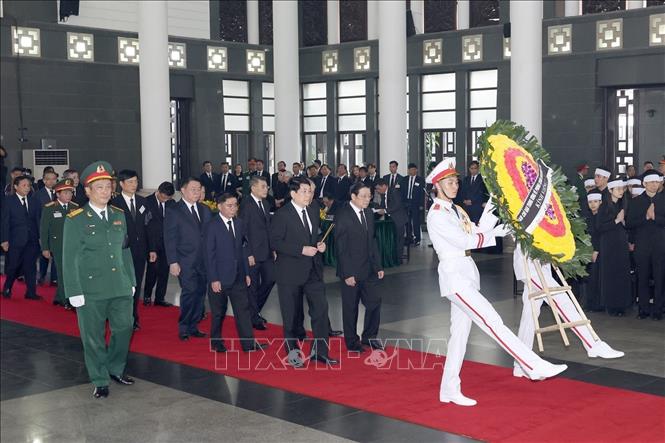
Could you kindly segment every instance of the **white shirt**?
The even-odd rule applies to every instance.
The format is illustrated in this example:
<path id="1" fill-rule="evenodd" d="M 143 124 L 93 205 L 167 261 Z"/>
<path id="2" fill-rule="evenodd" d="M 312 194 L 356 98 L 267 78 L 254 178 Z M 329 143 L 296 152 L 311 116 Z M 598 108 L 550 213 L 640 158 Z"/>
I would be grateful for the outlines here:
<path id="1" fill-rule="evenodd" d="M 409 181 L 407 198 L 410 199 L 412 198 L 413 187 L 415 186 L 415 180 L 416 176 L 409 176 Z"/>
<path id="2" fill-rule="evenodd" d="M 307 209 L 299 206 L 292 200 L 291 202 L 294 207 L 296 210 L 300 219 L 302 220 L 302 214 L 303 208 L 306 212 L 306 219 L 308 224 L 309 232 L 313 232 L 312 224 L 309 215 L 306 210 Z"/>
<path id="3" fill-rule="evenodd" d="M 166 216 L 165 215 L 165 203 L 161 202 L 157 196 L 156 194 L 153 194 L 157 204 L 157 206 L 161 212 L 162 217 Z"/>
<path id="4" fill-rule="evenodd" d="M 101 208 L 96 207 L 92 202 L 90 202 L 90 206 L 93 210 L 98 216 L 99 218 L 107 221 L 108 219 L 108 206 Z M 100 212 L 105 211 L 105 217 L 102 216 Z"/>
<path id="5" fill-rule="evenodd" d="M 361 215 L 360 214 L 361 211 L 363 211 L 362 209 L 357 207 L 351 200 L 349 203 L 350 206 L 353 210 L 361 225 L 363 224 Z"/>
<path id="6" fill-rule="evenodd" d="M 64 203 L 58 199 L 57 200 L 59 205 L 64 208 L 66 207 L 66 210 L 68 210 L 70 203 Z"/>
<path id="7" fill-rule="evenodd" d="M 54 190 L 47 187 L 45 187 L 49 196 L 49 198 L 52 202 L 53 200 L 55 195 L 55 191 Z"/>
<path id="8" fill-rule="evenodd" d="M 138 212 L 138 208 L 136 204 L 136 196 L 135 194 L 131 196 L 128 195 L 123 192 L 121 192 L 121 194 L 126 203 L 127 207 L 131 212 L 131 200 L 133 200 L 135 210 Z"/>
<path id="9" fill-rule="evenodd" d="M 19 202 L 23 207 L 23 203 L 25 200 L 25 206 L 27 211 L 28 210 L 29 212 L 28 196 L 21 196 L 17 193 L 15 194 L 19 200 Z"/>
<path id="10" fill-rule="evenodd" d="M 329 175 L 324 175 L 326 176 L 322 176 L 321 183 L 321 187 L 319 195 L 319 198 L 323 198 L 323 193 L 327 179 L 329 178 Z"/>
<path id="11" fill-rule="evenodd" d="M 225 173 L 227 174 L 221 174 L 220 181 L 220 185 L 224 185 L 222 189 L 222 192 L 224 192 L 226 187 L 229 183 L 229 173 Z"/>
<path id="12" fill-rule="evenodd" d="M 200 221 L 201 219 L 200 215 L 198 212 L 197 204 L 188 202 L 186 199 L 182 198 L 182 201 L 184 201 L 187 207 L 191 214 L 192 209 L 191 209 L 193 205 L 194 209 L 194 210 L 198 217 Z"/>

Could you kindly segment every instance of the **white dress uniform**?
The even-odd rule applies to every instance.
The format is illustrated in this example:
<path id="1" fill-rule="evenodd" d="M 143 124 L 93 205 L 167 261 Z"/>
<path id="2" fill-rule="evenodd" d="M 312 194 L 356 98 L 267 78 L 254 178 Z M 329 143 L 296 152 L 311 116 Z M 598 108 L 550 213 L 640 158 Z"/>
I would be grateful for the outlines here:
<path id="1" fill-rule="evenodd" d="M 517 244 L 513 255 L 513 267 L 516 279 L 522 281 L 524 288 L 522 296 L 523 306 L 518 335 L 519 339 L 530 349 L 532 350 L 535 331 L 535 326 L 531 310 L 531 303 L 528 298 L 528 292 L 542 289 L 542 283 L 539 279 L 536 268 L 536 262 L 526 256 L 526 262 L 529 267 L 530 281 L 528 281 L 524 263 L 524 254 L 519 244 Z M 595 340 L 587 326 L 571 328 L 573 332 L 581 341 L 589 357 L 593 358 L 598 357 L 609 359 L 622 357 L 624 353 L 613 349 L 602 340 Z M 559 293 L 552 296 L 553 301 L 560 313 L 563 322 L 572 322 L 582 320 L 581 316 L 573 303 L 566 293 Z M 540 263 L 541 271 L 549 288 L 562 286 L 553 278 L 550 263 L 544 264 Z M 539 316 L 543 302 L 547 303 L 547 299 L 543 298 L 535 301 L 536 316 Z M 516 360 L 514 376 L 525 376 Z"/>
<path id="2" fill-rule="evenodd" d="M 427 226 L 429 235 L 439 259 L 438 271 L 441 295 L 451 301 L 451 331 L 440 389 L 440 401 L 467 406 L 474 406 L 476 401 L 462 395 L 460 374 L 472 321 L 513 357 L 531 379 L 539 380 L 553 376 L 567 369 L 566 365 L 554 365 L 542 359 L 528 347 L 508 328 L 504 325 L 502 319 L 490 303 L 479 291 L 480 287 L 479 272 L 467 250 L 495 246 L 495 236 L 505 236 L 504 227 L 494 228 L 497 219 L 487 209 L 482 216 L 478 226 L 472 223 L 462 208 L 442 199 L 436 198 L 427 216 Z M 428 177 L 428 182 L 437 181 L 437 170 L 454 167 L 454 159 L 445 159 Z M 444 161 L 449 163 L 443 166 Z"/>

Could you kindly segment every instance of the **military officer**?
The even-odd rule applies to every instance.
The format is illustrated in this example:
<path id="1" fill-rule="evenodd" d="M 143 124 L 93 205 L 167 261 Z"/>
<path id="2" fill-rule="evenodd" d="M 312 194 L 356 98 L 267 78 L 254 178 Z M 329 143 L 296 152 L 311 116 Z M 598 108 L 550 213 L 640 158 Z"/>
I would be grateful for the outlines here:
<path id="1" fill-rule="evenodd" d="M 540 380 L 554 376 L 567 369 L 567 365 L 554 365 L 542 359 L 526 346 L 504 324 L 500 316 L 485 297 L 479 292 L 480 282 L 478 270 L 467 250 L 495 246 L 495 236 L 506 236 L 507 228 L 495 225 L 498 220 L 491 212 L 492 205 L 488 203 L 477 225 L 473 224 L 464 210 L 453 203 L 459 189 L 454 157 L 446 158 L 433 169 L 425 180 L 437 190 L 437 195 L 427 217 L 428 231 L 439 260 L 438 270 L 441 295 L 451 301 L 451 331 L 440 390 L 439 398 L 442 403 L 454 403 L 461 406 L 473 406 L 477 401 L 462 395 L 460 372 L 472 323 L 474 323 L 518 361 L 529 378 L 533 380 Z"/>
<path id="2" fill-rule="evenodd" d="M 136 284 L 131 253 L 128 244 L 126 221 L 122 210 L 109 205 L 112 193 L 112 168 L 107 162 L 99 161 L 88 166 L 82 173 L 82 178 L 89 201 L 86 205 L 68 214 L 64 226 L 63 251 L 63 270 L 65 294 L 72 306 L 76 307 L 80 333 L 83 345 L 86 368 L 94 387 L 93 398 L 108 397 L 109 378 L 122 385 L 130 385 L 135 382 L 124 374 L 130 339 L 132 334 L 133 316 L 132 312 L 133 294 Z M 105 340 L 106 320 L 108 320 L 111 332 L 108 348 Z"/>
<path id="3" fill-rule="evenodd" d="M 62 272 L 62 247 L 64 226 L 66 215 L 79 207 L 77 203 L 72 201 L 74 188 L 74 181 L 70 178 L 59 181 L 54 188 L 57 199 L 46 204 L 42 210 L 40 225 L 40 239 L 42 254 L 47 259 L 53 258 L 58 272 Z M 65 296 L 63 283 L 61 281 L 57 288 L 56 296 L 52 304 L 63 306 L 70 311 L 72 308 Z"/>

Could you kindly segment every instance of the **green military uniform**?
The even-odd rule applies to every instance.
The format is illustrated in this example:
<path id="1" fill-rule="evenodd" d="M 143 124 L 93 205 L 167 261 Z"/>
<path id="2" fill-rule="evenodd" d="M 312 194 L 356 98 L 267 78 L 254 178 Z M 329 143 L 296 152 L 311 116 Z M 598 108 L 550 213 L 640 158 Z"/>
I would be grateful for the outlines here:
<path id="1" fill-rule="evenodd" d="M 63 255 L 62 272 L 66 297 L 74 304 L 72 297 L 83 295 L 85 299 L 84 305 L 77 308 L 78 323 L 83 344 L 86 367 L 92 382 L 97 387 L 109 386 L 110 375 L 123 376 L 133 327 L 133 289 L 136 285 L 131 253 L 128 246 L 126 221 L 122 210 L 109 205 L 105 209 L 106 220 L 100 217 L 89 203 L 68 214 L 64 224 Z M 104 162 L 96 162 L 84 170 L 82 177 L 87 187 L 92 181 L 109 178 L 111 166 Z M 111 329 L 111 337 L 107 348 L 105 338 L 107 318 Z"/>
<path id="2" fill-rule="evenodd" d="M 252 173 L 248 171 L 243 173 L 242 188 L 242 196 L 248 196 L 250 193 L 250 182 L 252 177 Z"/>
<path id="3" fill-rule="evenodd" d="M 62 249 L 64 225 L 67 214 L 79 208 L 78 205 L 72 201 L 66 204 L 66 208 L 57 200 L 46 204 L 42 210 L 40 225 L 40 242 L 42 251 L 49 251 L 55 262 L 57 271 L 62 273 Z M 57 288 L 56 296 L 55 300 L 61 304 L 65 304 L 65 297 L 64 286 L 61 281 Z"/>

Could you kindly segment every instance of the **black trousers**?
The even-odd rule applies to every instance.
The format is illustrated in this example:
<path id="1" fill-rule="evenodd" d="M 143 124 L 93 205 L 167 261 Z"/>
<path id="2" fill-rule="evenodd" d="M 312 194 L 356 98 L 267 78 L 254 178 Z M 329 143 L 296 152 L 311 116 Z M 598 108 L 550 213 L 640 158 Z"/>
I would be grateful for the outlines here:
<path id="1" fill-rule="evenodd" d="M 255 266 L 249 268 L 250 275 L 252 283 L 249 289 L 249 306 L 252 324 L 257 324 L 261 322 L 259 315 L 267 300 L 275 284 L 274 269 L 274 262 L 271 260 L 260 262 L 256 262 Z"/>
<path id="2" fill-rule="evenodd" d="M 36 294 L 36 260 L 40 253 L 40 247 L 38 243 L 34 242 L 30 242 L 21 247 L 13 246 L 10 241 L 8 253 L 6 254 L 5 265 L 5 270 L 6 278 L 3 290 L 11 290 L 14 282 L 22 270 L 27 288 L 26 294 Z"/>
<path id="3" fill-rule="evenodd" d="M 179 333 L 182 335 L 188 335 L 198 330 L 198 323 L 201 317 L 207 287 L 205 271 L 202 267 L 195 267 L 190 269 L 181 269 L 179 277 L 179 281 L 181 288 L 179 326 Z"/>
<path id="4" fill-rule="evenodd" d="M 138 304 L 139 298 L 140 300 L 141 289 L 147 261 L 145 256 L 137 256 L 133 255 L 133 261 L 136 281 L 136 285 L 134 294 L 133 299 L 133 311 L 134 323 L 135 325 L 139 323 Z"/>
<path id="5" fill-rule="evenodd" d="M 325 287 L 323 281 L 311 271 L 307 281 L 302 285 L 290 285 L 278 283 L 278 291 L 284 331 L 285 349 L 287 353 L 292 350 L 298 348 L 298 329 L 302 328 L 302 321 L 298 322 L 298 305 L 302 306 L 302 293 L 307 298 L 314 337 L 315 341 L 312 347 L 312 353 L 328 357 L 328 346 L 327 341 L 329 334 L 328 305 L 325 293 Z"/>
<path id="6" fill-rule="evenodd" d="M 634 255 L 637 271 L 637 291 L 639 299 L 639 311 L 648 313 L 650 309 L 650 294 L 649 281 L 651 277 L 654 280 L 655 286 L 653 295 L 654 301 L 652 309 L 654 314 L 661 314 L 664 306 L 665 290 L 665 273 L 663 270 L 665 267 L 665 250 L 656 239 L 653 243 L 636 244 Z"/>
<path id="7" fill-rule="evenodd" d="M 348 286 L 342 279 L 341 284 L 343 327 L 345 340 L 347 347 L 356 346 L 361 338 L 357 335 L 358 307 L 361 301 L 365 307 L 364 323 L 362 335 L 362 341 L 366 342 L 374 338 L 378 335 L 380 320 L 381 297 L 378 285 L 380 281 L 375 276 L 362 281 L 357 281 L 354 287 Z"/>
<path id="8" fill-rule="evenodd" d="M 227 311 L 229 298 L 233 309 L 238 335 L 241 340 L 243 350 L 250 349 L 254 343 L 254 337 L 252 325 L 250 319 L 250 312 L 248 298 L 248 290 L 243 276 L 236 279 L 233 285 L 223 287 L 221 293 L 215 293 L 209 287 L 208 298 L 211 310 L 211 328 L 210 335 L 213 345 L 217 341 L 224 339 L 221 335 L 224 320 Z"/>
<path id="9" fill-rule="evenodd" d="M 406 225 L 409 223 L 403 224 L 399 224 L 395 222 L 395 240 L 396 254 L 398 259 L 404 255 L 404 249 L 405 233 Z"/>
<path id="10" fill-rule="evenodd" d="M 164 251 L 157 251 L 157 261 L 152 263 L 148 262 L 147 265 L 144 289 L 144 299 L 148 300 L 152 300 L 152 292 L 156 283 L 155 296 L 155 302 L 164 301 L 169 277 L 169 265 Z"/>
<path id="11" fill-rule="evenodd" d="M 413 238 L 415 242 L 421 242 L 421 234 L 422 212 L 419 208 L 417 204 L 415 204 L 411 201 L 407 201 L 407 206 L 408 222 L 406 227 L 407 233 L 407 240 L 410 242 Z"/>

